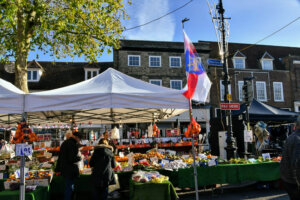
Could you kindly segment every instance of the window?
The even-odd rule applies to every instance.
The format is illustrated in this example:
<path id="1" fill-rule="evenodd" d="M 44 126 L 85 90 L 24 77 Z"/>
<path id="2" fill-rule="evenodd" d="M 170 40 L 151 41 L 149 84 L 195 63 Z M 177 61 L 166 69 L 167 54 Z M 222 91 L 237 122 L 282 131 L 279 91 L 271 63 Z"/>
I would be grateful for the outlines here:
<path id="1" fill-rule="evenodd" d="M 99 73 L 99 69 L 85 69 L 85 80 L 92 78 L 98 75 Z"/>
<path id="2" fill-rule="evenodd" d="M 233 58 L 234 64 L 234 68 L 239 69 L 245 69 L 245 58 Z"/>
<path id="3" fill-rule="evenodd" d="M 170 57 L 169 58 L 169 66 L 172 67 L 181 67 L 181 57 L 178 57 L 172 56 Z"/>
<path id="4" fill-rule="evenodd" d="M 149 66 L 152 67 L 161 67 L 161 56 L 149 56 Z"/>
<path id="5" fill-rule="evenodd" d="M 238 91 L 239 97 L 238 96 L 239 100 L 239 101 L 243 101 L 244 97 L 243 90 L 244 81 L 238 81 Z"/>
<path id="6" fill-rule="evenodd" d="M 37 69 L 35 70 L 28 70 L 27 73 L 27 80 L 30 82 L 35 82 L 39 81 L 40 76 L 39 74 L 39 70 Z"/>
<path id="7" fill-rule="evenodd" d="M 128 66 L 140 66 L 140 56 L 138 55 L 128 55 Z"/>
<path id="8" fill-rule="evenodd" d="M 276 102 L 280 102 L 284 101 L 283 89 L 283 85 L 282 82 L 273 82 L 273 87 L 274 97 L 274 101 Z"/>
<path id="9" fill-rule="evenodd" d="M 170 88 L 175 89 L 181 90 L 182 88 L 182 81 L 180 80 L 171 80 L 170 83 Z"/>
<path id="10" fill-rule="evenodd" d="M 156 85 L 161 86 L 162 84 L 162 80 L 156 79 L 153 79 L 149 80 L 150 83 Z"/>
<path id="11" fill-rule="evenodd" d="M 273 70 L 273 60 L 271 59 L 262 59 L 261 64 L 262 62 L 262 69 L 265 70 Z"/>
<path id="12" fill-rule="evenodd" d="M 221 101 L 224 101 L 225 88 L 223 84 L 222 85 L 222 80 L 220 80 L 220 95 Z M 231 95 L 231 84 L 229 84 L 229 92 Z"/>
<path id="13" fill-rule="evenodd" d="M 262 101 L 267 101 L 266 87 L 266 83 L 265 82 L 257 81 L 256 84 L 256 88 L 257 100 Z"/>

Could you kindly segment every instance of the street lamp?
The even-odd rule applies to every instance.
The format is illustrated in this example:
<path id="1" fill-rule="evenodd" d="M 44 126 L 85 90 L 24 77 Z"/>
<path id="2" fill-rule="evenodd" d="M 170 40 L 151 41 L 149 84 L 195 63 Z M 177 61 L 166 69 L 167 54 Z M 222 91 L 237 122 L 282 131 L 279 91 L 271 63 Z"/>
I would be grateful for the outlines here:
<path id="1" fill-rule="evenodd" d="M 222 0 L 219 0 L 219 3 L 216 8 L 218 11 L 219 15 L 218 20 L 220 20 L 220 26 L 222 50 L 221 51 L 223 65 L 224 81 L 222 82 L 224 86 L 225 90 L 224 98 L 225 102 L 225 103 L 229 103 L 231 99 L 231 94 L 229 94 L 230 79 L 228 71 L 228 54 L 226 46 L 226 36 L 225 23 L 225 19 L 231 19 L 229 18 L 224 18 L 224 13 L 225 11 L 223 7 Z M 227 154 L 227 158 L 228 160 L 235 157 L 236 147 L 234 146 L 235 142 L 235 140 L 233 136 L 232 125 L 232 115 L 231 110 L 226 110 L 226 115 L 227 135 L 226 141 L 227 145 L 225 149 L 226 149 Z"/>
<path id="2" fill-rule="evenodd" d="M 244 77 L 244 83 L 243 87 L 244 99 L 246 106 L 246 118 L 247 126 L 247 130 L 250 130 L 250 126 L 249 113 L 249 106 L 253 98 L 253 91 L 252 80 L 256 78 L 254 77 Z"/>

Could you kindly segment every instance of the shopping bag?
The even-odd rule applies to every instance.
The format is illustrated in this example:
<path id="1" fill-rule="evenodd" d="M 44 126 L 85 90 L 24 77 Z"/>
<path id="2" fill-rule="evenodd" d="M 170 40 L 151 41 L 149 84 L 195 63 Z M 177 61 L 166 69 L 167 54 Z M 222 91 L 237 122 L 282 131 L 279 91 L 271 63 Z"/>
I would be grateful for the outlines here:
<path id="1" fill-rule="evenodd" d="M 110 193 L 118 189 L 120 189 L 120 186 L 117 174 L 114 174 L 115 179 L 116 183 L 117 184 L 109 185 L 108 189 L 108 193 Z"/>

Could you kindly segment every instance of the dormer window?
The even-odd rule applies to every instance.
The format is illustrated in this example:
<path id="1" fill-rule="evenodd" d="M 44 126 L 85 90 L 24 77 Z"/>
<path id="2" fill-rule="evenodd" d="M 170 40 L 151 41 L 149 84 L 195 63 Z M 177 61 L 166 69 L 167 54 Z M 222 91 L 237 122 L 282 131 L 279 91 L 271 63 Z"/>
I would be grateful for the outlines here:
<path id="1" fill-rule="evenodd" d="M 87 80 L 96 76 L 99 74 L 99 69 L 91 68 L 85 68 L 85 80 Z"/>
<path id="2" fill-rule="evenodd" d="M 261 59 L 261 65 L 263 70 L 273 70 L 273 61 L 274 59 L 269 53 L 265 52 L 265 53 Z"/>
<path id="3" fill-rule="evenodd" d="M 27 65 L 27 81 L 30 82 L 39 82 L 40 79 L 44 70 L 43 67 L 36 61 L 34 60 L 30 62 Z"/>
<path id="4" fill-rule="evenodd" d="M 37 69 L 35 69 L 31 68 L 33 69 L 28 69 L 27 72 L 27 78 L 28 82 L 38 82 L 40 78 L 40 74 L 39 71 L 41 70 Z"/>
<path id="5" fill-rule="evenodd" d="M 246 56 L 239 51 L 238 51 L 234 54 L 233 59 L 233 64 L 235 69 L 245 69 L 245 64 Z"/>

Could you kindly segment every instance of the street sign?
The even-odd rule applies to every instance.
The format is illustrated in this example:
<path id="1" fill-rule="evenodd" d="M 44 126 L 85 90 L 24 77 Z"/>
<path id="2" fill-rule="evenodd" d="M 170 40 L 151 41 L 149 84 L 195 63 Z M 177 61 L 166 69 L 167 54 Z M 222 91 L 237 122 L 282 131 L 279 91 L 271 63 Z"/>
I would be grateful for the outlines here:
<path id="1" fill-rule="evenodd" d="M 240 108 L 240 104 L 238 103 L 221 103 L 220 106 L 221 110 L 239 110 Z"/>
<path id="2" fill-rule="evenodd" d="M 227 94 L 227 99 L 228 101 L 232 101 L 232 95 L 231 94 Z"/>
<path id="3" fill-rule="evenodd" d="M 222 66 L 223 66 L 223 63 L 222 65 L 221 60 L 215 59 L 207 59 L 207 64 L 209 65 Z"/>

